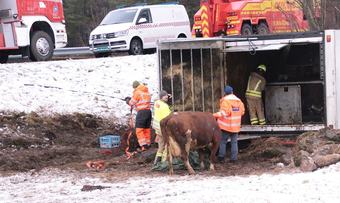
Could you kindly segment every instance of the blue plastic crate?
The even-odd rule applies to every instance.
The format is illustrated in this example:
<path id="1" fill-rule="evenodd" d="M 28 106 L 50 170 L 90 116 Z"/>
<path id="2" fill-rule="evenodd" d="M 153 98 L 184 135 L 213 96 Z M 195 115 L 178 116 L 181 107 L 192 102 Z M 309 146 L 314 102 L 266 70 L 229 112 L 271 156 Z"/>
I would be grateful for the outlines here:
<path id="1" fill-rule="evenodd" d="M 118 135 L 104 135 L 106 136 L 102 136 L 99 138 L 100 148 L 106 148 L 104 149 L 112 148 L 116 148 L 120 146 L 120 136 Z"/>

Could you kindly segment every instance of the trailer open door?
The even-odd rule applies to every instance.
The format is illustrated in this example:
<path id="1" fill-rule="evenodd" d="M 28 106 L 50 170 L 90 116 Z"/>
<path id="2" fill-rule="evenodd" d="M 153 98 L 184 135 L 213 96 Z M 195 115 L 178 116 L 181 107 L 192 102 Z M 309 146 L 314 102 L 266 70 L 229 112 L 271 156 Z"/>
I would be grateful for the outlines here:
<path id="1" fill-rule="evenodd" d="M 340 68 L 340 61 L 339 57 L 340 53 L 340 30 L 325 30 L 325 45 L 324 52 L 327 57 L 325 57 L 325 61 L 326 93 L 326 99 L 327 125 L 338 129 L 340 128 L 340 121 L 338 117 L 340 114 L 340 72 L 339 74 Z"/>

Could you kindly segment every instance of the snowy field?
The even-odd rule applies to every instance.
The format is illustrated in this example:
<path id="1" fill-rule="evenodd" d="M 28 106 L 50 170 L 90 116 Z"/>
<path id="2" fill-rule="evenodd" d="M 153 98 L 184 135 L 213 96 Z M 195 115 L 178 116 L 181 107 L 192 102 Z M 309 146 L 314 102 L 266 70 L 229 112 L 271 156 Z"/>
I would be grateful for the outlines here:
<path id="1" fill-rule="evenodd" d="M 125 181 L 112 181 L 106 178 L 95 178 L 91 175 L 74 171 L 61 171 L 53 169 L 46 169 L 37 173 L 19 173 L 15 175 L 0 177 L 0 202 L 141 202 L 328 202 L 340 202 L 340 163 L 311 173 L 303 173 L 236 177 L 238 176 L 227 177 L 187 176 L 168 176 L 152 178 L 148 177 L 133 177 Z M 117 118 L 116 122 L 124 122 L 129 111 L 128 107 L 120 98 L 131 96 L 132 88 L 132 81 L 137 80 L 147 83 L 154 100 L 157 96 L 158 86 L 157 55 L 147 55 L 143 56 L 130 56 L 110 58 L 12 64 L 0 65 L 0 111 L 33 111 L 43 114 L 61 113 L 61 114 L 77 112 L 95 114 L 100 116 Z M 80 191 L 84 184 L 108 186 L 111 188 L 89 192 Z"/>
<path id="2" fill-rule="evenodd" d="M 61 114 L 79 112 L 94 114 L 109 118 L 115 118 L 116 121 L 125 123 L 126 116 L 129 112 L 129 108 L 124 101 L 120 100 L 128 96 L 132 96 L 132 82 L 136 80 L 147 83 L 150 92 L 155 100 L 157 97 L 159 81 L 156 63 L 158 57 L 154 54 L 152 55 L 134 56 L 93 59 L 61 61 L 9 64 L 0 64 L 0 90 L 1 94 L 0 105 L 0 111 L 19 111 L 29 112 L 34 111 L 40 114 L 44 114 L 61 113 Z"/>
<path id="3" fill-rule="evenodd" d="M 45 170 L 33 175 L 26 173 L 22 173 L 12 176 L 0 178 L 0 199 L 2 203 L 23 202 L 116 202 L 210 202 L 254 202 L 258 203 L 277 202 L 306 202 L 310 203 L 315 202 L 335 203 L 340 201 L 340 163 L 311 173 L 304 173 L 239 177 L 235 176 L 229 177 L 183 176 L 175 176 L 171 177 L 167 176 L 154 178 L 144 177 L 137 177 L 131 178 L 125 181 L 110 181 L 106 179 L 95 178 L 91 178 L 85 174 L 80 174 L 72 172 L 53 170 Z M 86 191 L 81 191 L 81 188 L 85 185 L 98 185 L 110 187 L 100 190 Z"/>

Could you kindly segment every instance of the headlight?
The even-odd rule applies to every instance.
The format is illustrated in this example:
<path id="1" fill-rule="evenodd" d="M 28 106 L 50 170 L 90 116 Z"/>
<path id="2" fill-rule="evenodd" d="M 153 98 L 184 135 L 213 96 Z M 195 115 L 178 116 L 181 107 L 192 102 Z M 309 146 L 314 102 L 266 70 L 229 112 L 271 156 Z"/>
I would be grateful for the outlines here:
<path id="1" fill-rule="evenodd" d="M 124 30 L 124 31 L 115 32 L 115 37 L 127 36 L 126 35 L 128 34 L 128 30 Z"/>

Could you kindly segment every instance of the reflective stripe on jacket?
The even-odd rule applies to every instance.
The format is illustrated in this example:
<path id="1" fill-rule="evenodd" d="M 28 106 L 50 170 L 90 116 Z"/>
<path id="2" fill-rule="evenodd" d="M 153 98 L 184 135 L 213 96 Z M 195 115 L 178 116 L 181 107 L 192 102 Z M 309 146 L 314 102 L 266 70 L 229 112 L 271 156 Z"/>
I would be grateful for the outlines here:
<path id="1" fill-rule="evenodd" d="M 220 100 L 220 111 L 214 114 L 214 117 L 216 117 L 220 128 L 228 132 L 238 133 L 240 131 L 242 114 L 243 116 L 245 111 L 244 105 L 240 99 L 234 95 L 232 94 L 231 94 L 224 97 Z"/>
<path id="2" fill-rule="evenodd" d="M 160 127 L 160 121 L 164 118 L 168 116 L 171 112 L 169 105 L 165 102 L 161 100 L 157 100 L 154 104 L 154 108 L 153 125 L 154 130 L 155 128 L 156 134 L 161 134 Z"/>
<path id="3" fill-rule="evenodd" d="M 261 98 L 262 94 L 262 92 L 265 88 L 266 84 L 266 79 L 257 73 L 253 72 L 254 73 L 251 73 L 249 77 L 248 82 L 246 93 L 246 96 L 249 97 Z"/>
<path id="4" fill-rule="evenodd" d="M 149 111 L 151 107 L 150 101 L 151 103 L 151 97 L 148 91 L 148 88 L 142 84 L 135 89 L 133 93 L 133 97 L 131 99 L 129 103 L 130 106 L 135 106 L 136 111 L 144 110 L 148 109 Z"/>

